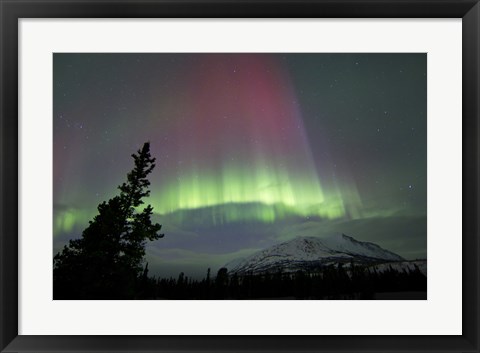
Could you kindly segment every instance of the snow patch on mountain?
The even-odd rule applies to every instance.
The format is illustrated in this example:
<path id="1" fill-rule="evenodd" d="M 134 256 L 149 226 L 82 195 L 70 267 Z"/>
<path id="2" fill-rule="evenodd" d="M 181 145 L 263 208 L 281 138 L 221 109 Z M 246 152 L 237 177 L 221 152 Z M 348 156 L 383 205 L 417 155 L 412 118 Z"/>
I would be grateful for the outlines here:
<path id="1" fill-rule="evenodd" d="M 250 272 L 257 273 L 280 270 L 285 271 L 295 271 L 301 269 L 305 269 L 337 263 L 347 263 L 352 261 L 356 263 L 377 263 L 382 262 L 405 261 L 402 257 L 394 253 L 384 249 L 374 243 L 358 241 L 352 237 L 339 233 L 324 238 L 314 237 L 299 237 L 294 239 L 257 252 L 244 259 L 237 259 L 229 263 L 224 266 L 232 273 L 243 273 Z"/>
<path id="2" fill-rule="evenodd" d="M 400 271 L 413 272 L 417 269 L 425 276 L 427 276 L 427 260 L 413 260 L 411 261 L 405 261 L 390 263 L 385 263 L 373 265 L 368 268 L 371 269 L 375 269 L 376 272 L 381 273 L 385 272 L 391 268 L 395 271 L 402 272 Z"/>

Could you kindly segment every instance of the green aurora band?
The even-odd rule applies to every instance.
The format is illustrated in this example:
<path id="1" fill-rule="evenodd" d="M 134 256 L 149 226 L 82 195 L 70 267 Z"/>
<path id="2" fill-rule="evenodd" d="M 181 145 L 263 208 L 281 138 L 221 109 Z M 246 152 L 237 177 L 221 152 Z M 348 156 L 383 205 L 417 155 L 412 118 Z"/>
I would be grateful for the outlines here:
<path id="1" fill-rule="evenodd" d="M 183 99 L 172 97 L 158 97 L 152 103 L 150 116 L 144 125 L 150 128 L 146 135 L 152 143 L 152 155 L 157 158 L 157 167 L 151 177 L 151 197 L 146 202 L 152 204 L 155 213 L 162 216 L 175 215 L 170 218 L 181 224 L 189 221 L 181 216 L 182 211 L 205 209 L 210 215 L 208 220 L 202 220 L 214 225 L 236 222 L 256 221 L 269 223 L 291 216 L 337 219 L 342 217 L 357 218 L 362 216 L 362 203 L 354 183 L 343 181 L 341 186 L 334 176 L 323 182 L 319 176 L 318 170 L 324 166 L 314 158 L 310 148 L 295 90 L 285 67 L 270 57 L 258 55 L 212 56 L 206 55 L 200 60 L 201 74 L 196 69 L 184 74 L 187 82 Z M 92 203 L 92 209 L 70 209 L 56 210 L 53 224 L 54 234 L 68 233 L 80 225 L 86 226 L 95 213 Z M 232 65 L 251 74 L 241 76 L 231 70 Z M 170 138 L 159 141 L 154 137 L 166 132 Z M 164 116 L 177 116 L 179 119 L 163 119 L 157 115 L 160 110 Z M 224 84 L 231 81 L 236 83 L 229 86 Z M 252 86 L 252 76 L 257 80 Z"/>

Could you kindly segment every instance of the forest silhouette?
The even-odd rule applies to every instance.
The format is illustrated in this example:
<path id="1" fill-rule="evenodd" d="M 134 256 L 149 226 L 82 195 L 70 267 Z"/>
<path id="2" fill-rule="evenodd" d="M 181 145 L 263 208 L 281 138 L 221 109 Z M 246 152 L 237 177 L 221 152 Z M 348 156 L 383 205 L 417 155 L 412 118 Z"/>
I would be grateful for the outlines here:
<path id="1" fill-rule="evenodd" d="M 184 300 L 199 299 L 212 299 L 216 300 L 231 299 L 275 299 L 288 300 L 292 299 L 343 300 L 355 299 L 360 300 L 370 300 L 382 297 L 381 293 L 390 293 L 389 299 L 426 299 L 427 287 L 427 278 L 415 264 L 413 270 L 398 270 L 389 265 L 384 271 L 379 271 L 373 267 L 357 265 L 352 262 L 346 265 L 340 264 L 326 266 L 310 270 L 300 270 L 295 272 L 249 273 L 240 274 L 236 273 L 229 274 L 226 268 L 221 268 L 214 279 L 210 279 L 210 269 L 208 269 L 206 277 L 200 280 L 189 278 L 182 273 L 176 278 L 145 278 L 144 291 L 145 299 L 180 299 Z"/>

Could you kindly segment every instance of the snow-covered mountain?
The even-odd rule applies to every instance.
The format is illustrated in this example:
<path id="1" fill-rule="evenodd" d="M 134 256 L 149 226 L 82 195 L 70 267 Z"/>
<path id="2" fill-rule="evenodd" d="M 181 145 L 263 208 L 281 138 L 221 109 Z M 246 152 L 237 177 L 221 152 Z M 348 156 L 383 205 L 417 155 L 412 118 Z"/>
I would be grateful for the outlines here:
<path id="1" fill-rule="evenodd" d="M 326 238 L 310 237 L 301 237 L 276 245 L 253 254 L 243 259 L 237 259 L 230 262 L 225 265 L 229 272 L 242 274 L 247 272 L 260 273 L 268 271 L 273 272 L 280 270 L 285 271 L 295 271 L 301 269 L 312 269 L 321 266 L 337 263 L 358 263 L 371 264 L 398 261 L 405 261 L 402 257 L 394 253 L 384 249 L 374 243 L 358 241 L 351 237 L 343 234 L 335 234 Z"/>

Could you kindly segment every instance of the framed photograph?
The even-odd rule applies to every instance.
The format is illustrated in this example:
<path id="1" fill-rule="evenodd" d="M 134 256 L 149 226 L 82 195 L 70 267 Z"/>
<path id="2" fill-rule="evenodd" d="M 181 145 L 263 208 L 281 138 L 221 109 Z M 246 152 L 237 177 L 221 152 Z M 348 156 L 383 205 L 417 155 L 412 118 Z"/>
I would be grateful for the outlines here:
<path id="1" fill-rule="evenodd" d="M 477 1 L 353 1 L 267 2 L 205 1 L 181 2 L 89 1 L 1 1 L 1 78 L 1 313 L 0 347 L 2 352 L 137 351 L 171 352 L 176 351 L 320 352 L 417 351 L 478 352 L 479 249 L 478 232 L 479 5 Z"/>

